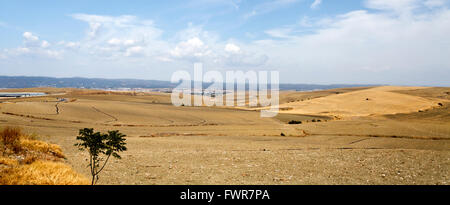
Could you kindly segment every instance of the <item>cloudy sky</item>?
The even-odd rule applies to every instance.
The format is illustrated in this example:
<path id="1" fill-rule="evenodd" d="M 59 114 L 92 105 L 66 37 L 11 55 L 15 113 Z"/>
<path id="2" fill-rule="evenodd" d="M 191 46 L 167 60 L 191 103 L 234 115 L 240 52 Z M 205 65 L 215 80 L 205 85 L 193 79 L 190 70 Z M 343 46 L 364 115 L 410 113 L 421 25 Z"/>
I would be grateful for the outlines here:
<path id="1" fill-rule="evenodd" d="M 203 62 L 205 70 L 279 70 L 281 83 L 315 83 L 322 84 L 345 83 L 412 85 L 433 85 L 450 86 L 450 0 L 241 0 L 119 1 L 105 0 L 49 1 L 0 0 L 0 75 L 20 75 L 33 76 L 127 78 L 169 80 L 175 70 L 192 71 L 194 62 Z"/>

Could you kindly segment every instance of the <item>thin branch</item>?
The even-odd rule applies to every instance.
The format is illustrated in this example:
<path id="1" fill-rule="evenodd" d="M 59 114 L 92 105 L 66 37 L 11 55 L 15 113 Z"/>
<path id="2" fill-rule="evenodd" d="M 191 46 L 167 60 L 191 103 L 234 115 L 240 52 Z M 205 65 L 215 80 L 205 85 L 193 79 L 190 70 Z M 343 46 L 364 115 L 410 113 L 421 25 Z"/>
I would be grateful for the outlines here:
<path id="1" fill-rule="evenodd" d="M 102 171 L 109 159 L 112 153 L 109 155 L 108 156 L 103 165 L 101 169 L 97 172 L 95 173 L 98 174 Z"/>
<path id="2" fill-rule="evenodd" d="M 93 161 L 93 157 L 91 153 L 90 155 L 90 169 L 92 177 L 91 185 L 94 185 L 95 183 L 94 179 L 95 181 L 94 175 L 95 177 L 94 172 L 93 163 L 92 165 Z"/>

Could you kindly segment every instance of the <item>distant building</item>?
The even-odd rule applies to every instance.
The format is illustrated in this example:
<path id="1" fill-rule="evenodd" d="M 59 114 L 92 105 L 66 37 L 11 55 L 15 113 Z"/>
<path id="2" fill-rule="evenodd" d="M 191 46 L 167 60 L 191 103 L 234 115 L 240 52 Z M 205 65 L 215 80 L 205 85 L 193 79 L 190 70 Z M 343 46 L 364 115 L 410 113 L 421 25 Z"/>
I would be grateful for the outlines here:
<path id="1" fill-rule="evenodd" d="M 57 101 L 60 102 L 66 102 L 69 101 L 65 98 L 57 98 Z"/>
<path id="2" fill-rule="evenodd" d="M 9 98 L 17 98 L 26 97 L 43 96 L 47 94 L 43 93 L 0 93 L 0 97 Z"/>

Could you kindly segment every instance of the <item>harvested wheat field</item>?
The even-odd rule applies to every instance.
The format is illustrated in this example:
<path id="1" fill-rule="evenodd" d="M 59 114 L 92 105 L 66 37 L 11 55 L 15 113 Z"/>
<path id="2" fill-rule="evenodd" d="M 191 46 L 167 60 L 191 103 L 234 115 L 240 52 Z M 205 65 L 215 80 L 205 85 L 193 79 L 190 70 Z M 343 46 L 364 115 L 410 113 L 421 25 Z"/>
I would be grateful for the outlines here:
<path id="1" fill-rule="evenodd" d="M 46 136 L 44 140 L 61 146 L 67 162 L 79 173 L 89 177 L 87 153 L 78 151 L 73 145 L 80 128 L 94 128 L 99 131 L 118 130 L 127 135 L 127 151 L 123 153 L 121 160 L 112 160 L 101 174 L 99 184 L 450 184 L 450 88 L 408 87 L 383 86 L 307 92 L 284 91 L 280 93 L 281 112 L 276 118 L 260 118 L 259 109 L 238 109 L 219 107 L 174 107 L 170 102 L 170 94 L 160 93 L 137 93 L 96 91 L 92 90 L 35 88 L 31 91 L 47 92 L 54 95 L 39 97 L 0 100 L 0 126 L 19 126 L 28 132 Z M 61 101 L 56 98 L 66 99 Z"/>

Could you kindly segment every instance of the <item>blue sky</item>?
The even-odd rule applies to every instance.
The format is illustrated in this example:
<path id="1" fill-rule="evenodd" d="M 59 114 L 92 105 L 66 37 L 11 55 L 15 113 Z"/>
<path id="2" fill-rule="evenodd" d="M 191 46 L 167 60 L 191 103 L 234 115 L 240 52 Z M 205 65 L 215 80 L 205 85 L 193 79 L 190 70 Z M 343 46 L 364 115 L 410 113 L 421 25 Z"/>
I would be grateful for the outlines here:
<path id="1" fill-rule="evenodd" d="M 252 0 L 247 0 L 127 1 L 89 1 L 85 0 L 73 1 L 12 1 L 0 0 L 0 75 L 23 75 L 32 76 L 130 78 L 168 80 L 175 70 L 193 70 L 193 62 L 203 62 L 205 70 L 279 70 L 281 83 L 319 83 L 323 84 L 340 83 L 367 83 L 409 85 L 441 85 L 450 86 L 450 61 L 448 57 L 450 50 L 450 13 L 448 0 Z"/>

